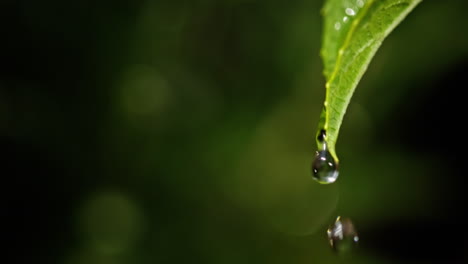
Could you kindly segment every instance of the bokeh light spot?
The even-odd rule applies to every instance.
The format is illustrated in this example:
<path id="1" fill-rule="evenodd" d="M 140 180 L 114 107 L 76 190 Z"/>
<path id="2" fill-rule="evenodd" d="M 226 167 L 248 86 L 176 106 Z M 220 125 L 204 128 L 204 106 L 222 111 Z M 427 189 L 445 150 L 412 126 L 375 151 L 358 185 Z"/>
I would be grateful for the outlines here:
<path id="1" fill-rule="evenodd" d="M 81 229 L 85 238 L 85 242 L 100 253 L 111 254 L 116 254 L 124 252 L 130 249 L 141 236 L 144 226 L 144 221 L 142 212 L 133 201 L 119 193 L 101 193 L 89 199 L 84 205 L 81 211 L 80 220 Z"/>
<path id="2" fill-rule="evenodd" d="M 159 72 L 149 66 L 141 65 L 134 65 L 128 67 L 119 83 L 121 91 L 120 96 L 120 101 L 126 113 L 132 118 L 145 117 L 145 116 L 156 117 L 160 116 L 168 107 L 170 99 L 169 87 L 168 83 Z"/>

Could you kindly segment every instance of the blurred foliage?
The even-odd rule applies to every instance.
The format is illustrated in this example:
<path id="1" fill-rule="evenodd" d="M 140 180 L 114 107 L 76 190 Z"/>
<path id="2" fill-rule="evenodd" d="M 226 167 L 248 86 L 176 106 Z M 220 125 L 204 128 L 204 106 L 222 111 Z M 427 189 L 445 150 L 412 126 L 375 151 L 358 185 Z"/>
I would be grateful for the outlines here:
<path id="1" fill-rule="evenodd" d="M 468 36 L 462 32 L 467 22 L 467 1 L 424 1 L 386 41 L 377 54 L 353 99 L 343 125 L 337 151 L 341 154 L 341 175 L 339 181 L 331 186 L 321 186 L 312 181 L 310 167 L 315 148 L 314 135 L 325 92 L 319 53 L 322 24 L 320 15 L 321 1 L 183 0 L 161 1 L 62 1 L 2 0 L 0 4 L 2 70 L 0 74 L 0 147 L 7 158 L 2 161 L 3 200 L 2 220 L 5 233 L 5 263 L 258 263 L 387 263 L 417 261 L 440 263 L 467 258 L 464 236 L 450 229 L 464 206 L 463 163 L 454 139 L 465 133 L 452 125 L 464 119 L 462 98 L 453 93 L 466 85 Z M 335 256 L 328 246 L 325 231 L 338 214 L 352 218 L 360 235 L 361 246 L 352 257 Z"/>

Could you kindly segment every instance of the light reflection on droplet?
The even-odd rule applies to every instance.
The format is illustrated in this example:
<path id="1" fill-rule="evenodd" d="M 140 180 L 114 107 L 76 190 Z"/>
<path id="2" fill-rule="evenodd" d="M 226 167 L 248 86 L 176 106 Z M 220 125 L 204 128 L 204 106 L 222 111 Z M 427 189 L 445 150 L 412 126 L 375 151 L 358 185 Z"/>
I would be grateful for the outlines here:
<path id="1" fill-rule="evenodd" d="M 351 8 L 346 8 L 345 13 L 350 16 L 353 16 L 357 13 Z"/>
<path id="2" fill-rule="evenodd" d="M 346 23 L 348 22 L 349 18 L 346 16 L 343 17 L 343 22 Z"/>
<path id="3" fill-rule="evenodd" d="M 340 22 L 336 22 L 334 26 L 335 29 L 338 30 L 341 28 L 341 23 Z"/>
<path id="4" fill-rule="evenodd" d="M 357 0 L 357 4 L 359 7 L 363 7 L 364 5 L 364 1 L 362 0 Z"/>

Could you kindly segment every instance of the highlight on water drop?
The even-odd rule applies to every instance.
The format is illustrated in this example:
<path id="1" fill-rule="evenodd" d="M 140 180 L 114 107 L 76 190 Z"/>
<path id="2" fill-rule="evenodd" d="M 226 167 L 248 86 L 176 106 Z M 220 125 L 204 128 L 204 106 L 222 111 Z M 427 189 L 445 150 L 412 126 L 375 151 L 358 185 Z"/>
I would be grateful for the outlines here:
<path id="1" fill-rule="evenodd" d="M 359 241 L 359 237 L 355 227 L 351 220 L 348 218 L 343 218 L 338 216 L 334 223 L 327 229 L 327 234 L 331 248 L 337 253 L 342 253 L 347 252 L 351 250 L 356 247 Z"/>

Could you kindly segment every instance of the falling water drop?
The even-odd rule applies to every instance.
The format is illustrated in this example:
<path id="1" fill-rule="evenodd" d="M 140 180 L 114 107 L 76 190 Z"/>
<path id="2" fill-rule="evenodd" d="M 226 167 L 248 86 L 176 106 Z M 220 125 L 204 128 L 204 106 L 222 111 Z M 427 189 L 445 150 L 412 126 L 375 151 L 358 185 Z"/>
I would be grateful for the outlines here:
<path id="1" fill-rule="evenodd" d="M 342 253 L 351 250 L 358 245 L 359 238 L 357 232 L 352 222 L 349 218 L 342 218 L 338 216 L 335 222 L 331 225 L 327 231 L 327 233 L 330 245 L 334 251 L 338 253 Z"/>
<path id="2" fill-rule="evenodd" d="M 328 149 L 326 139 L 326 131 L 322 129 L 319 132 L 317 136 L 317 141 L 319 145 L 319 149 L 316 153 L 316 155 L 312 164 L 313 178 L 318 182 L 322 184 L 329 184 L 335 182 L 339 174 L 337 161 L 335 160 Z"/>

